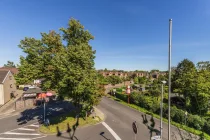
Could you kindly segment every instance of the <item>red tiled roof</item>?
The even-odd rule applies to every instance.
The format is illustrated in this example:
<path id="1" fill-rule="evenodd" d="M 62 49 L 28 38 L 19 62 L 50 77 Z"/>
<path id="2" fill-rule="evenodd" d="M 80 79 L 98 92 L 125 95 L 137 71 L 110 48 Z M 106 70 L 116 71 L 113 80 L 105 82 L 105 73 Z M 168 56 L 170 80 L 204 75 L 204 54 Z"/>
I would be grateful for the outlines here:
<path id="1" fill-rule="evenodd" d="M 10 72 L 14 75 L 18 74 L 19 70 L 18 72 L 18 68 L 10 67 L 0 67 L 0 71 L 3 70 L 3 71 L 7 70 L 8 71 L 12 71 Z"/>
<path id="2" fill-rule="evenodd" d="M 5 78 L 7 75 L 9 71 L 3 70 L 1 71 L 0 72 L 0 84 L 2 84 L 3 83 Z"/>

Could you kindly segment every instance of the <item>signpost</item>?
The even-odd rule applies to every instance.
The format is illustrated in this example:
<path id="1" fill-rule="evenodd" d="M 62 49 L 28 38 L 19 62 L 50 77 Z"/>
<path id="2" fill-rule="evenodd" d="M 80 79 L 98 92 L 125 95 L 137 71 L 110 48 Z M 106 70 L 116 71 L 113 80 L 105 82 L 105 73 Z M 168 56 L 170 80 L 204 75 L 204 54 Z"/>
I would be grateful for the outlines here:
<path id="1" fill-rule="evenodd" d="M 130 97 L 130 86 L 127 86 L 126 92 L 128 95 L 128 104 L 130 104 L 129 95 Z"/>
<path id="2" fill-rule="evenodd" d="M 132 127 L 135 134 L 135 140 L 136 140 L 136 137 L 138 130 L 137 126 L 136 121 L 132 123 Z"/>

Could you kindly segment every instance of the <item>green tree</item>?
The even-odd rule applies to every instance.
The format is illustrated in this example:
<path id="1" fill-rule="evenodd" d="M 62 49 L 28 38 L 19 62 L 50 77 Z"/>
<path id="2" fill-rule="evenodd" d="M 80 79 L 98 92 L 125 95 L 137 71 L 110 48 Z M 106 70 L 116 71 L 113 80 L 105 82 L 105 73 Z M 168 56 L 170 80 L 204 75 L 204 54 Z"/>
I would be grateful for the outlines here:
<path id="1" fill-rule="evenodd" d="M 139 84 L 146 84 L 147 79 L 144 75 L 143 77 L 140 77 L 138 78 Z"/>
<path id="2" fill-rule="evenodd" d="M 139 80 L 138 77 L 135 77 L 134 79 L 134 83 L 137 84 L 139 84 Z"/>
<path id="3" fill-rule="evenodd" d="M 14 63 L 15 62 L 9 61 L 7 61 L 7 64 L 4 64 L 4 67 L 16 67 Z"/>
<path id="4" fill-rule="evenodd" d="M 197 68 L 199 71 L 202 70 L 206 70 L 210 71 L 210 61 L 202 61 L 197 63 Z"/>
<path id="5" fill-rule="evenodd" d="M 209 107 L 210 93 L 210 71 L 207 70 L 207 69 L 203 69 L 198 71 L 196 76 L 195 79 L 195 91 L 192 95 L 190 100 L 191 102 L 191 110 L 195 113 L 199 114 L 200 115 L 205 115 L 207 112 Z"/>
<path id="6" fill-rule="evenodd" d="M 111 83 L 113 85 L 121 83 L 123 81 L 117 76 L 109 76 L 108 79 L 109 83 Z"/>
<path id="7" fill-rule="evenodd" d="M 195 82 L 196 70 L 195 66 L 193 62 L 187 59 L 185 59 L 179 63 L 175 71 L 175 73 L 172 80 L 172 91 L 180 94 L 184 95 L 186 102 L 186 106 L 188 106 L 190 105 L 190 101 L 191 93 L 192 95 L 195 91 Z"/>
<path id="8" fill-rule="evenodd" d="M 49 89 L 57 91 L 61 95 L 65 97 L 71 98 L 73 102 L 76 106 L 83 104 L 83 111 L 88 109 L 99 102 L 101 96 L 99 90 L 101 89 L 100 84 L 97 73 L 94 67 L 95 52 L 89 44 L 89 41 L 94 39 L 94 38 L 89 31 L 85 30 L 83 25 L 77 20 L 71 19 L 68 24 L 68 28 L 60 28 L 62 34 L 59 34 L 54 31 L 50 31 L 49 33 L 41 33 L 41 39 L 27 38 L 21 41 L 19 47 L 26 53 L 26 57 L 21 56 L 20 61 L 20 72 L 16 78 L 19 83 L 24 83 L 36 79 L 43 78 L 45 79 L 42 85 L 42 89 Z"/>

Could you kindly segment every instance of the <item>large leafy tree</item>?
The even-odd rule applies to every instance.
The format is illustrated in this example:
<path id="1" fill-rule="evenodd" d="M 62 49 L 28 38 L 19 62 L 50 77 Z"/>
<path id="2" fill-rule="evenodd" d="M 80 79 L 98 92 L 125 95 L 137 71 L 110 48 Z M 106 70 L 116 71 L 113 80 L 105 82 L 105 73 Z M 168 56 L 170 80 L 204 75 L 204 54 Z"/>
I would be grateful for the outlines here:
<path id="1" fill-rule="evenodd" d="M 191 93 L 192 95 L 195 91 L 195 82 L 196 70 L 195 66 L 193 62 L 187 59 L 185 59 L 179 63 L 175 71 L 175 73 L 172 80 L 172 88 L 173 92 L 175 92 L 184 95 L 184 96 L 186 100 L 186 105 L 190 105 L 190 101 Z"/>
<path id="2" fill-rule="evenodd" d="M 9 61 L 7 61 L 7 64 L 4 64 L 4 67 L 16 67 L 14 63 L 15 62 Z"/>
<path id="3" fill-rule="evenodd" d="M 19 83 L 23 83 L 37 79 L 42 78 L 44 79 L 42 86 L 43 89 L 48 90 L 48 89 L 55 90 L 61 95 L 66 97 L 71 98 L 75 105 L 79 105 L 83 104 L 83 109 L 87 109 L 92 106 L 98 103 L 100 96 L 98 92 L 100 88 L 97 73 L 94 67 L 95 52 L 89 44 L 89 41 L 94 39 L 94 38 L 89 31 L 85 30 L 83 25 L 78 21 L 74 19 L 71 19 L 68 24 L 68 28 L 60 28 L 62 34 L 59 34 L 54 31 L 50 31 L 49 33 L 41 33 L 41 39 L 27 38 L 21 41 L 19 47 L 26 53 L 26 57 L 21 56 L 20 60 L 20 71 L 16 78 Z"/>
<path id="4" fill-rule="evenodd" d="M 205 115 L 207 112 L 209 107 L 210 93 L 210 69 L 208 69 L 208 65 L 205 66 L 199 67 L 198 66 L 197 76 L 196 74 L 195 81 L 195 91 L 193 95 L 192 97 L 191 95 L 191 110 L 196 113 L 200 115 Z M 197 66 L 202 63 L 198 62 Z"/>

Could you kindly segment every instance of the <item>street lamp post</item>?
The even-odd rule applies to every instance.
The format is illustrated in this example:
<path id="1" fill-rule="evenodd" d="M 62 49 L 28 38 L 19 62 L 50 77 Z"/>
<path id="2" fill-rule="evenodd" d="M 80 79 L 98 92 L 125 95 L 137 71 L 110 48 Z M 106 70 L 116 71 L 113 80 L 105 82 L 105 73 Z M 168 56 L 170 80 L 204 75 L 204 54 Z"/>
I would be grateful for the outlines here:
<path id="1" fill-rule="evenodd" d="M 162 140 L 162 136 L 163 124 L 162 122 L 163 118 L 162 120 L 163 112 L 163 98 L 164 88 L 164 84 L 166 84 L 166 81 L 162 81 L 161 90 L 161 96 L 160 109 L 160 132 L 161 140 Z"/>
<path id="2" fill-rule="evenodd" d="M 186 110 L 185 115 L 185 127 L 186 125 L 186 121 L 188 113 Z"/>
<path id="3" fill-rule="evenodd" d="M 172 19 L 169 19 L 169 54 L 168 58 L 169 56 L 168 61 L 168 71 L 169 75 L 168 80 L 168 140 L 170 140 L 171 135 L 170 134 L 171 130 L 170 129 L 170 123 L 171 125 L 170 118 L 170 112 L 171 96 L 171 46 L 172 42 L 171 44 L 172 40 Z"/>

